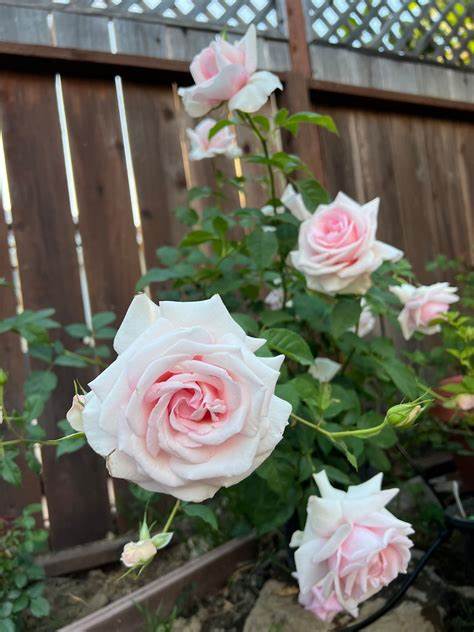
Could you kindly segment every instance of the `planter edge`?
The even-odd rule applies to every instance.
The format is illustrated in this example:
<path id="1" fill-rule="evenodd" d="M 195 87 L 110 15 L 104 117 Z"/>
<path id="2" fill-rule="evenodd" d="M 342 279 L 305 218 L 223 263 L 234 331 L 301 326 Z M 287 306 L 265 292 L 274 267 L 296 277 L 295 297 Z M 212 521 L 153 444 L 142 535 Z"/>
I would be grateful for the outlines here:
<path id="1" fill-rule="evenodd" d="M 143 629 L 143 618 L 137 606 L 144 606 L 155 610 L 160 607 L 160 615 L 164 617 L 170 613 L 179 596 L 185 591 L 189 593 L 186 597 L 201 597 L 221 587 L 236 568 L 238 564 L 255 558 L 257 551 L 257 538 L 253 534 L 243 538 L 234 539 L 193 560 L 123 597 L 89 615 L 62 628 L 57 632 L 110 632 L 110 630 L 126 630 L 130 632 Z"/>

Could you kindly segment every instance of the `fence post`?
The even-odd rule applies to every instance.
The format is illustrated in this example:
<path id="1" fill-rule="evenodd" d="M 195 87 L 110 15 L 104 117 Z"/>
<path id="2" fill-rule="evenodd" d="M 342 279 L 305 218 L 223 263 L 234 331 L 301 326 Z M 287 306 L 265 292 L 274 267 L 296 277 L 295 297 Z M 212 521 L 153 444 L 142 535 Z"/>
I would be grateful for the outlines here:
<path id="1" fill-rule="evenodd" d="M 280 100 L 281 105 L 288 108 L 290 112 L 301 111 L 312 111 L 309 82 L 312 77 L 311 63 L 306 33 L 306 26 L 304 8 L 303 4 L 306 0 L 286 0 L 286 8 L 287 12 L 289 45 L 292 70 L 287 74 L 285 80 L 286 88 Z M 320 130 L 314 126 L 308 126 L 300 136 L 295 138 L 289 134 L 285 134 L 284 141 L 285 149 L 290 152 L 299 154 L 304 162 L 308 165 L 319 181 L 324 185 L 326 184 L 326 177 L 322 158 L 320 136 Z"/>

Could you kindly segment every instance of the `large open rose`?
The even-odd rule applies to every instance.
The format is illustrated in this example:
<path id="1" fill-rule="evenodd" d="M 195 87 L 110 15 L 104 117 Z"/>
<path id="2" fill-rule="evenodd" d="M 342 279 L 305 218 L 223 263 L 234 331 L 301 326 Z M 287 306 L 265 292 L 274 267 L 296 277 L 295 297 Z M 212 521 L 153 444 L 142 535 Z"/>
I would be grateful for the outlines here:
<path id="1" fill-rule="evenodd" d="M 298 547 L 295 553 L 296 573 L 300 589 L 299 602 L 322 620 L 331 620 L 338 611 L 346 610 L 354 616 L 358 615 L 358 604 L 376 593 L 407 569 L 412 543 L 408 537 L 413 531 L 410 524 L 399 520 L 384 507 L 398 493 L 398 489 L 381 490 L 382 474 L 378 474 L 364 484 L 349 487 L 347 492 L 331 487 L 325 471 L 314 476 L 322 497 L 311 496 L 308 501 L 306 526 L 303 532 L 298 531 L 293 534 L 291 546 Z"/>
<path id="2" fill-rule="evenodd" d="M 219 37 L 195 57 L 190 66 L 190 70 L 196 85 L 189 88 L 179 88 L 179 94 L 183 99 L 184 106 L 188 114 L 193 117 L 201 117 L 223 102 L 227 102 L 230 110 L 239 110 L 250 113 L 259 110 L 265 103 L 271 93 L 277 89 L 282 89 L 282 85 L 278 77 L 272 73 L 265 71 L 257 71 L 257 39 L 255 26 L 251 25 L 242 39 L 233 45 L 224 39 Z"/>
<path id="3" fill-rule="evenodd" d="M 266 459 L 281 439 L 292 407 L 273 394 L 283 357 L 260 358 L 253 353 L 266 341 L 249 337 L 231 317 L 219 296 L 196 302 L 161 302 L 159 308 L 143 294 L 135 297 L 115 338 L 114 345 L 118 358 L 90 384 L 91 391 L 86 395 L 81 415 L 69 415 L 77 430 L 82 428 L 92 449 L 106 457 L 110 475 L 132 481 L 148 490 L 167 493 L 184 500 L 198 502 L 213 496 L 221 486 L 230 486 L 244 479 Z M 75 401 L 75 414 L 82 403 Z"/>
<path id="4" fill-rule="evenodd" d="M 312 215 L 305 209 L 301 196 L 290 190 L 286 190 L 282 199 L 294 215 L 299 219 L 303 220 L 299 230 L 298 249 L 290 253 L 290 259 L 293 265 L 304 274 L 309 288 L 330 295 L 341 293 L 365 294 L 371 285 L 371 274 L 386 260 L 398 260 L 404 255 L 401 251 L 376 239 L 377 221 L 379 200 L 375 199 L 364 205 L 360 205 L 344 194 L 340 192 L 333 202 L 327 205 L 320 205 Z"/>

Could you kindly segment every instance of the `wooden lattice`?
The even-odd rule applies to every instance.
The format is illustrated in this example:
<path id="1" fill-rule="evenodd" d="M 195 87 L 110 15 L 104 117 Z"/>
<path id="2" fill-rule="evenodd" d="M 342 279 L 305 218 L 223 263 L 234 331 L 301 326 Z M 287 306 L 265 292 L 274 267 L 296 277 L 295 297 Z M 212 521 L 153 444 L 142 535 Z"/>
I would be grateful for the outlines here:
<path id="1" fill-rule="evenodd" d="M 370 49 L 378 52 L 405 55 L 436 62 L 461 66 L 472 66 L 474 55 L 474 2 L 469 0 L 305 0 L 312 41 L 323 41 L 331 44 Z"/>
<path id="2" fill-rule="evenodd" d="M 284 19 L 279 0 L 20 0 L 18 4 L 25 6 L 31 6 L 82 13 L 98 13 L 112 16 L 145 17 L 150 20 L 168 20 L 191 24 L 196 22 L 229 27 L 233 29 L 244 30 L 252 22 L 262 32 L 284 35 Z"/>

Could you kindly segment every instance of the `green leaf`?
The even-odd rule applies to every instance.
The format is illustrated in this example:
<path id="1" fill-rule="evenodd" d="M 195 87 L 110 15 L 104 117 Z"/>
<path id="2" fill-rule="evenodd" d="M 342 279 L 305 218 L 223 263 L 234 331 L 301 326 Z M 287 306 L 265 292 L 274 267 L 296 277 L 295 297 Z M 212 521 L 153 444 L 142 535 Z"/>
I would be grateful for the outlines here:
<path id="1" fill-rule="evenodd" d="M 189 227 L 194 225 L 198 222 L 199 218 L 198 214 L 191 208 L 184 206 L 176 208 L 175 213 L 177 218 L 179 222 Z"/>
<path id="2" fill-rule="evenodd" d="M 338 299 L 330 315 L 330 332 L 336 339 L 349 330 L 351 327 L 356 326 L 359 321 L 361 311 L 360 302 L 361 301 L 348 298 L 338 298 Z"/>
<path id="3" fill-rule="evenodd" d="M 65 331 L 72 337 L 81 339 L 91 335 L 91 331 L 89 329 L 85 324 L 79 323 L 76 323 L 65 326 Z"/>
<path id="4" fill-rule="evenodd" d="M 258 324 L 256 322 L 250 315 L 236 312 L 232 312 L 231 315 L 234 320 L 239 324 L 246 333 L 252 336 L 258 336 L 259 332 Z"/>
<path id="5" fill-rule="evenodd" d="M 39 395 L 46 399 L 49 395 L 56 387 L 58 381 L 56 375 L 49 371 L 32 371 L 29 375 L 24 385 L 24 392 L 26 397 L 33 395 Z"/>
<path id="6" fill-rule="evenodd" d="M 0 477 L 8 483 L 17 486 L 21 485 L 21 471 L 15 461 L 19 451 L 15 449 L 4 449 L 2 454 L 0 454 Z"/>
<path id="7" fill-rule="evenodd" d="M 294 134 L 298 133 L 300 123 L 307 123 L 321 127 L 333 133 L 339 134 L 337 128 L 332 117 L 328 115 L 324 115 L 312 112 L 298 112 L 286 118 L 280 125 Z"/>
<path id="8" fill-rule="evenodd" d="M 100 340 L 103 339 L 113 339 L 115 336 L 117 331 L 115 328 L 111 327 L 103 327 L 98 330 L 94 333 L 95 338 Z"/>
<path id="9" fill-rule="evenodd" d="M 181 255 L 179 249 L 175 247 L 169 246 L 163 246 L 156 249 L 156 254 L 159 260 L 166 266 L 171 266 L 177 263 Z"/>
<path id="10" fill-rule="evenodd" d="M 379 471 L 385 472 L 389 471 L 391 467 L 391 463 L 382 449 L 370 442 L 369 441 L 365 448 L 365 452 L 370 465 L 375 469 Z"/>
<path id="11" fill-rule="evenodd" d="M 48 615 L 50 611 L 50 606 L 48 601 L 44 597 L 40 596 L 39 597 L 35 597 L 31 599 L 30 606 L 30 610 L 32 615 L 37 618 L 40 618 Z"/>
<path id="12" fill-rule="evenodd" d="M 73 453 L 83 447 L 86 443 L 85 439 L 81 438 L 75 438 L 62 441 L 56 446 L 56 458 L 58 458 L 65 454 Z M 70 425 L 68 421 L 65 419 L 58 422 L 57 424 L 62 431 L 64 437 L 75 432 L 75 431 Z"/>
<path id="13" fill-rule="evenodd" d="M 284 123 L 288 116 L 289 112 L 287 108 L 281 108 L 276 114 L 274 118 L 275 125 L 280 126 Z"/>
<path id="14" fill-rule="evenodd" d="M 294 316 L 288 312 L 281 310 L 265 310 L 260 314 L 260 318 L 263 324 L 268 327 L 272 327 L 277 324 L 280 324 L 286 322 L 290 322 L 294 320 Z"/>
<path id="15" fill-rule="evenodd" d="M 301 180 L 297 181 L 297 187 L 300 193 L 302 194 L 304 203 L 307 209 L 311 212 L 315 210 L 319 205 L 328 203 L 330 199 L 328 193 L 317 180 L 313 178 Z"/>
<path id="16" fill-rule="evenodd" d="M 95 314 L 92 318 L 92 326 L 94 330 L 98 330 L 107 325 L 115 321 L 116 317 L 115 313 L 108 311 L 104 311 L 106 312 L 102 312 Z"/>
<path id="17" fill-rule="evenodd" d="M 180 247 L 189 247 L 206 243 L 211 241 L 215 241 L 217 238 L 215 234 L 208 231 L 201 230 L 197 230 L 189 233 L 181 242 Z"/>
<path id="18" fill-rule="evenodd" d="M 267 232 L 257 229 L 248 235 L 246 242 L 249 251 L 249 255 L 259 270 L 262 270 L 270 266 L 278 250 L 278 240 L 273 232 Z"/>
<path id="19" fill-rule="evenodd" d="M 416 377 L 411 368 L 395 358 L 384 361 L 379 360 L 385 371 L 399 390 L 405 395 L 411 399 L 415 399 L 419 394 L 419 390 L 416 384 Z"/>
<path id="20" fill-rule="evenodd" d="M 11 602 L 7 601 L 1 604 L 0 605 L 0 617 L 3 618 L 7 618 L 12 612 L 13 606 Z"/>
<path id="21" fill-rule="evenodd" d="M 212 196 L 212 189 L 208 186 L 203 186 L 201 187 L 192 187 L 188 192 L 188 198 L 190 202 L 200 199 Z"/>
<path id="22" fill-rule="evenodd" d="M 303 365 L 308 366 L 312 364 L 313 358 L 310 348 L 304 339 L 294 331 L 281 328 L 274 328 L 263 331 L 262 334 L 267 340 L 268 346 L 272 349 Z"/>
<path id="23" fill-rule="evenodd" d="M 15 573 L 15 574 L 13 578 L 14 582 L 18 589 L 19 588 L 23 588 L 28 582 L 28 577 L 25 573 L 20 570 Z"/>
<path id="24" fill-rule="evenodd" d="M 89 365 L 85 360 L 77 356 L 71 355 L 62 354 L 62 355 L 57 356 L 54 362 L 55 365 L 60 366 L 70 367 L 77 368 L 85 368 Z"/>
<path id="25" fill-rule="evenodd" d="M 10 618 L 4 618 L 0 619 L 0 632 L 14 632 L 16 631 L 16 627 L 12 619 Z"/>
<path id="26" fill-rule="evenodd" d="M 236 125 L 236 121 L 234 121 L 230 119 L 225 119 L 218 121 L 210 130 L 208 136 L 208 140 L 211 140 L 218 132 L 227 127 Z"/>
<path id="27" fill-rule="evenodd" d="M 151 538 L 153 543 L 156 547 L 157 549 L 161 549 L 166 547 L 171 541 L 173 537 L 173 532 L 169 532 L 165 533 L 159 533 L 155 535 Z"/>
<path id="28" fill-rule="evenodd" d="M 196 504 L 191 504 L 187 503 L 182 506 L 184 513 L 191 517 L 195 517 L 199 518 L 211 526 L 214 530 L 218 529 L 217 519 L 212 509 L 208 505 Z"/>
<path id="29" fill-rule="evenodd" d="M 27 607 L 29 603 L 29 598 L 27 594 L 26 593 L 22 593 L 13 603 L 13 608 L 12 612 L 15 614 L 19 613 Z M 1 631 L 1 626 L 0 629 Z"/>
<path id="30" fill-rule="evenodd" d="M 275 394 L 279 397 L 290 403 L 294 412 L 298 408 L 300 401 L 300 397 L 295 385 L 290 382 L 283 384 L 277 384 L 275 390 Z"/>

